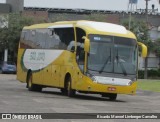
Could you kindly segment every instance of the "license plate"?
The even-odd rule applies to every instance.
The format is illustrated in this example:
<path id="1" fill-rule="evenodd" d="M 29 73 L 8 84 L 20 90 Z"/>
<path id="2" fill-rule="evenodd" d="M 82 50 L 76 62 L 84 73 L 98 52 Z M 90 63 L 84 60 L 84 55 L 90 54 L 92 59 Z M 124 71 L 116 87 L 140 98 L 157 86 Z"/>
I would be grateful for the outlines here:
<path id="1" fill-rule="evenodd" d="M 108 91 L 116 91 L 116 88 L 114 87 L 108 87 Z"/>

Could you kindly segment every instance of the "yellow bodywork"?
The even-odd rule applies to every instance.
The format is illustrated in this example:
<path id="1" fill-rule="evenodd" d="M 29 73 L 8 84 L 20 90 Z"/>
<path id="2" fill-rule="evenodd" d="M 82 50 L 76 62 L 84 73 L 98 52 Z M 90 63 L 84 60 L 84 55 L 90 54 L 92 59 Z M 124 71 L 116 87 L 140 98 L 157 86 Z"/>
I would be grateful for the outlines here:
<path id="1" fill-rule="evenodd" d="M 62 54 L 53 62 L 46 67 L 37 72 L 33 72 L 33 83 L 51 87 L 64 88 L 65 77 L 68 72 L 71 76 L 72 82 L 72 89 L 74 89 L 78 91 L 92 92 L 99 93 L 111 93 L 130 94 L 134 94 L 136 93 L 137 81 L 133 82 L 132 85 L 128 86 L 117 86 L 111 85 L 101 84 L 94 82 L 87 76 L 82 73 L 76 61 L 76 54 L 72 52 L 65 50 L 64 50 Z M 98 31 L 92 28 L 91 28 L 84 26 L 78 26 L 76 25 L 77 21 L 67 21 L 65 22 L 61 22 L 45 24 L 40 24 L 24 27 L 23 31 L 24 29 L 29 30 L 41 28 L 48 28 L 49 26 L 58 25 L 69 24 L 73 24 L 74 27 L 78 27 L 86 31 L 86 35 L 87 33 L 86 37 L 90 34 L 112 35 L 114 35 L 122 37 L 126 37 L 136 39 L 135 35 L 131 32 L 127 30 L 127 34 L 109 33 Z M 17 79 L 22 82 L 26 82 L 27 73 L 29 69 L 27 70 L 26 71 L 23 67 L 22 59 L 23 61 L 23 55 L 25 51 L 25 49 L 20 49 L 18 50 L 17 71 Z M 112 87 L 116 89 L 115 91 L 111 91 L 107 89 L 111 87 Z M 76 35 L 75 38 L 76 40 Z"/>
<path id="2" fill-rule="evenodd" d="M 75 57 L 74 53 L 70 53 L 69 51 L 64 51 L 60 57 L 55 61 L 51 64 L 42 70 L 38 72 L 33 73 L 33 83 L 47 86 L 60 88 L 64 88 L 65 75 L 68 73 L 71 74 L 72 80 L 72 88 L 78 91 L 95 92 L 104 92 L 111 93 L 130 94 L 135 94 L 137 85 L 137 84 L 136 80 L 131 86 L 117 86 L 111 85 L 99 84 L 94 82 L 88 77 L 81 72 L 75 60 L 74 61 Z M 27 72 L 28 71 L 24 71 L 21 66 L 20 63 L 18 63 L 17 70 L 17 79 L 21 81 L 22 82 L 26 82 Z M 24 49 L 20 49 L 19 52 L 18 57 L 20 57 L 18 60 L 18 62 L 20 62 L 20 58 L 21 58 L 24 51 Z M 109 87 L 113 87 L 117 89 L 114 91 L 109 91 L 108 89 Z M 69 58 L 66 58 L 67 57 Z"/>

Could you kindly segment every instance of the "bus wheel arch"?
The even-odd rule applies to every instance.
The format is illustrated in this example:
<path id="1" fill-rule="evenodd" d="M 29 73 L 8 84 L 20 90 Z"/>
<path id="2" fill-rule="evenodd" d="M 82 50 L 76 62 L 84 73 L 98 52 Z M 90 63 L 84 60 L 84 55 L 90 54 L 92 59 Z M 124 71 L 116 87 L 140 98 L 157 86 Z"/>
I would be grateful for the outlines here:
<path id="1" fill-rule="evenodd" d="M 28 84 L 31 73 L 32 75 L 32 70 L 30 68 L 27 72 L 26 81 L 27 85 L 26 86 L 27 89 L 29 86 L 29 82 Z"/>
<path id="2" fill-rule="evenodd" d="M 67 94 L 69 97 L 73 97 L 75 94 L 75 90 L 72 89 L 72 79 L 70 73 L 67 73 L 65 76 L 64 83 L 64 87 L 67 93 Z"/>
<path id="3" fill-rule="evenodd" d="M 34 86 L 32 82 L 33 77 L 32 76 L 32 71 L 30 70 L 28 70 L 26 79 L 27 87 L 29 91 L 33 91 L 33 86 Z"/>
<path id="4" fill-rule="evenodd" d="M 42 91 L 42 86 L 35 84 L 32 83 L 32 79 L 33 79 L 32 75 L 33 77 L 32 72 L 31 70 L 28 70 L 27 75 L 26 81 L 27 85 L 28 91 L 37 91 L 38 92 Z"/>

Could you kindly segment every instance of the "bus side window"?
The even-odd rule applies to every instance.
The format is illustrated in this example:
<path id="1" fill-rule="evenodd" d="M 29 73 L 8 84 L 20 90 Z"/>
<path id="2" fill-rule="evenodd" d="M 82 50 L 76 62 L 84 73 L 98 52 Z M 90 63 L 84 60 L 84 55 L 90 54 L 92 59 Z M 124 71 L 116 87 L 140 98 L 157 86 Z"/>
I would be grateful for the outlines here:
<path id="1" fill-rule="evenodd" d="M 22 31 L 21 36 L 20 38 L 22 42 L 24 42 L 26 31 Z"/>
<path id="2" fill-rule="evenodd" d="M 46 45 L 46 47 L 44 48 L 49 49 L 58 49 L 59 48 L 60 38 L 58 34 L 57 36 L 57 32 L 56 34 L 55 29 L 51 28 L 52 29 L 48 29 L 47 32 Z"/>
<path id="3" fill-rule="evenodd" d="M 26 40 L 25 42 L 26 31 L 22 31 L 20 39 L 20 48 L 26 48 Z"/>
<path id="4" fill-rule="evenodd" d="M 70 42 L 67 47 L 67 51 L 68 50 L 72 52 L 74 52 L 75 48 L 75 41 L 73 40 L 71 41 Z"/>
<path id="5" fill-rule="evenodd" d="M 35 44 L 34 45 L 35 47 L 33 48 L 44 49 L 45 47 L 46 41 L 45 43 L 46 39 L 47 34 L 46 36 L 47 30 L 48 29 L 37 29 L 36 32 L 36 40 L 34 42 Z"/>
<path id="6" fill-rule="evenodd" d="M 29 36 L 30 40 L 29 38 L 30 42 L 30 46 L 33 48 L 36 48 L 34 46 L 36 42 L 36 30 L 31 30 L 30 33 L 30 38 Z"/>
<path id="7" fill-rule="evenodd" d="M 70 50 L 74 47 L 72 47 L 73 43 L 72 41 L 74 41 L 74 29 L 71 27 L 67 28 L 55 28 L 55 32 L 59 37 L 60 40 L 59 45 L 59 49 L 65 49 L 66 51 L 66 49 L 70 51 L 72 51 Z"/>
<path id="8" fill-rule="evenodd" d="M 24 38 L 24 45 L 25 43 L 24 47 L 27 48 L 31 48 L 29 39 L 30 35 L 30 30 L 26 30 Z"/>

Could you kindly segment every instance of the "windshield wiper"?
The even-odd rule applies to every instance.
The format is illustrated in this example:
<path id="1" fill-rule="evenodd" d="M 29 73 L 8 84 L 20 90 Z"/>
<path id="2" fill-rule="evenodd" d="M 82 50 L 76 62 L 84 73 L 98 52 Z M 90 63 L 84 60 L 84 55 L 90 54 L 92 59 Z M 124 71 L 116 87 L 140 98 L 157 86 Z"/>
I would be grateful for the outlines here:
<path id="1" fill-rule="evenodd" d="M 89 70 L 99 72 L 98 70 L 95 70 L 87 68 Z"/>
<path id="2" fill-rule="evenodd" d="M 117 48 L 117 53 L 116 57 L 117 61 L 117 65 L 119 63 L 121 68 L 124 75 L 125 77 L 127 74 L 126 70 L 122 62 L 120 61 L 119 60 L 118 50 Z"/>
<path id="3" fill-rule="evenodd" d="M 99 73 L 102 73 L 105 67 L 109 60 L 110 60 L 111 63 L 111 47 L 110 49 L 110 54 L 107 58 L 107 59 L 102 67 L 99 71 Z"/>

